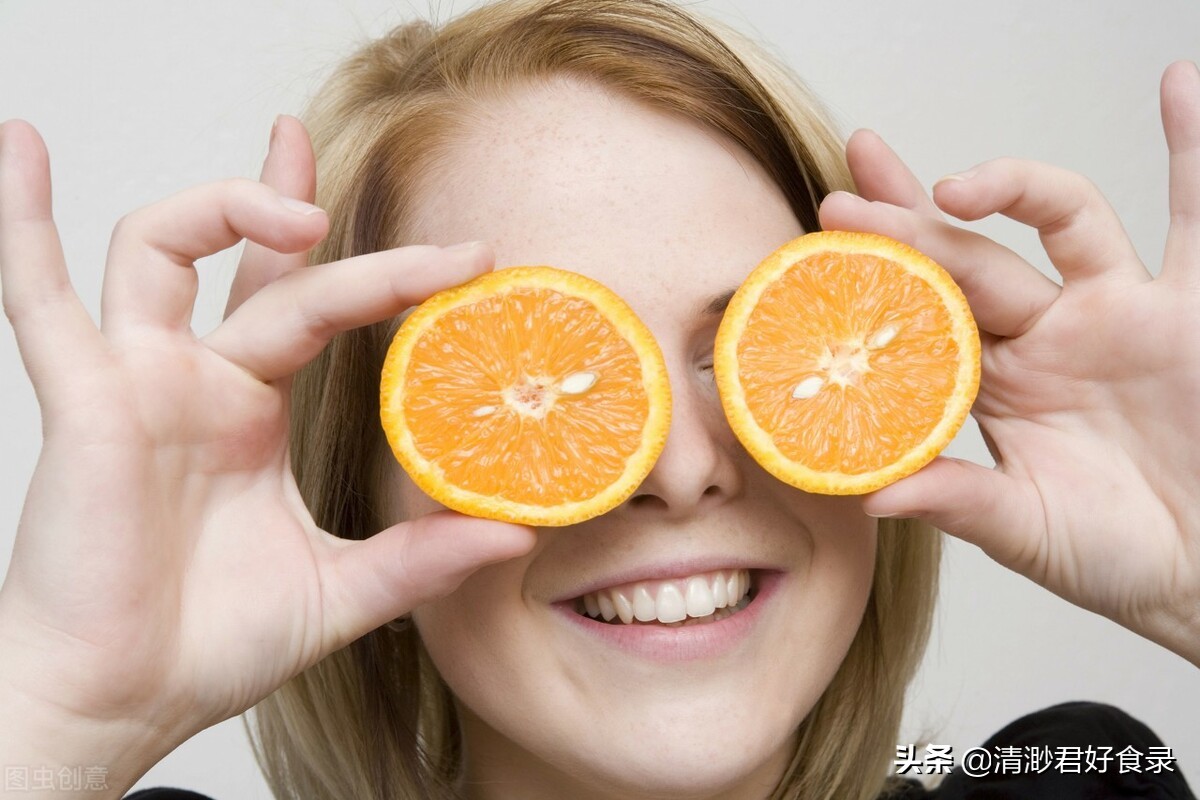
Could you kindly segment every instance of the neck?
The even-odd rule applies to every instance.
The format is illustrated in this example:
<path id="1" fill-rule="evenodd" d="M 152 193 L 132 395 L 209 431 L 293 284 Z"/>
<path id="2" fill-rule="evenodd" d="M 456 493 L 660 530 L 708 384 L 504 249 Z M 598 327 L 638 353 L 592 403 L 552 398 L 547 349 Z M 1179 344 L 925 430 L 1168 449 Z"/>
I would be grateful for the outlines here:
<path id="1" fill-rule="evenodd" d="M 771 795 L 791 760 L 796 744 L 795 736 L 790 737 L 765 761 L 721 785 L 697 786 L 684 769 L 674 784 L 667 773 L 649 774 L 628 769 L 621 770 L 619 764 L 610 774 L 587 774 L 554 764 L 536 756 L 496 731 L 459 704 L 464 740 L 464 769 L 457 787 L 459 796 L 467 800 L 560 800 L 566 796 L 576 800 L 741 800 L 765 800 Z"/>

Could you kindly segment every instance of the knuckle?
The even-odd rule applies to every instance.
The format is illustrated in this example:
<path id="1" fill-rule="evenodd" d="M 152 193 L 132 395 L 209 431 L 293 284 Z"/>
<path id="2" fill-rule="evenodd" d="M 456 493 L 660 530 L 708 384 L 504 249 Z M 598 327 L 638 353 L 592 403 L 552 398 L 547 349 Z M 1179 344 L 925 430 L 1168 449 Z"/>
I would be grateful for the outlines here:
<path id="1" fill-rule="evenodd" d="M 125 240 L 143 235 L 154 225 L 154 220 L 162 215 L 159 211 L 166 204 L 175 204 L 184 200 L 184 196 L 173 196 L 128 212 L 118 219 L 113 228 L 112 240 Z M 233 177 L 212 183 L 196 186 L 184 193 L 203 193 L 219 203 L 225 198 L 232 197 L 245 200 L 252 200 L 261 198 L 265 192 L 273 191 L 256 181 L 243 177 Z M 202 199 L 193 195 L 193 199 Z"/>
<path id="2" fill-rule="evenodd" d="M 242 177 L 233 177 L 224 180 L 219 183 L 219 187 L 222 193 L 241 197 L 245 197 L 258 195 L 264 187 L 258 182 L 248 178 Z"/>
<path id="3" fill-rule="evenodd" d="M 1010 156 L 1001 156 L 984 162 L 976 168 L 978 172 L 991 173 L 1009 179 L 1027 178 L 1031 170 L 1032 164 L 1026 160 Z"/>
<path id="4" fill-rule="evenodd" d="M 1078 186 L 1078 191 L 1082 198 L 1086 202 L 1095 202 L 1104 197 L 1103 192 L 1099 186 L 1090 178 L 1084 175 L 1077 173 L 1072 173 L 1077 176 Z"/>
<path id="5" fill-rule="evenodd" d="M 144 228 L 144 222 L 147 212 L 144 208 L 128 212 L 120 217 L 114 225 L 110 239 L 114 243 L 136 238 L 140 230 Z"/>
<path id="6" fill-rule="evenodd" d="M 14 331 L 44 329 L 52 327 L 56 321 L 55 316 L 62 299 L 57 291 L 46 291 L 18 298 L 10 296 L 6 293 L 0 296 L 0 302 L 5 316 Z"/>
<path id="7" fill-rule="evenodd" d="M 326 342 L 339 332 L 339 328 L 322 309 L 305 300 L 294 294 L 292 298 L 293 311 L 299 321 L 299 328 L 307 334 L 313 341 Z"/>
<path id="8" fill-rule="evenodd" d="M 7 294 L 3 294 L 0 298 L 0 305 L 2 305 L 3 312 L 10 326 L 15 329 L 21 324 L 20 321 L 23 315 L 23 311 L 17 307 L 20 305 L 14 300 L 10 300 Z"/>
<path id="9" fill-rule="evenodd" d="M 1082 204 L 1092 198 L 1101 194 L 1099 187 L 1090 178 L 1083 174 L 1063 167 L 1054 166 L 1047 168 L 1053 181 L 1063 188 L 1072 201 L 1077 204 Z"/>
<path id="10" fill-rule="evenodd" d="M 443 248 L 432 245 L 424 244 L 413 244 L 405 247 L 405 252 L 414 263 L 423 264 L 432 261 L 438 261 L 445 260 L 447 257 Z"/>
<path id="11" fill-rule="evenodd" d="M 274 193 L 271 189 L 251 179 L 243 177 L 233 177 L 219 181 L 212 185 L 212 199 L 218 206 L 222 214 L 228 218 L 254 206 L 261 205 L 267 200 L 268 196 Z"/>

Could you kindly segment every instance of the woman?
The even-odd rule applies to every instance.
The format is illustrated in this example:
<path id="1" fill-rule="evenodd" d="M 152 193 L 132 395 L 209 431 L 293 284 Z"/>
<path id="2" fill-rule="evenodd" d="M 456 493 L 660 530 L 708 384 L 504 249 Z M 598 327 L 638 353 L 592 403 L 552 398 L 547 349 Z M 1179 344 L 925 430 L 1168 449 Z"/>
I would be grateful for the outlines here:
<path id="1" fill-rule="evenodd" d="M 746 44 L 721 40 L 670 5 L 575 2 L 497 4 L 435 31 L 409 26 L 357 53 L 319 95 L 308 117 L 317 163 L 295 121 L 279 121 L 263 181 L 205 185 L 128 216 L 113 235 L 100 335 L 69 291 L 50 222 L 44 150 L 29 126 L 10 122 L 0 133 L 4 299 L 46 416 L 46 443 L 0 604 L 1 668 L 15 720 L 3 733 L 5 761 L 107 763 L 114 797 L 189 735 L 257 704 L 261 757 L 277 797 L 876 797 L 893 760 L 903 696 L 924 646 L 936 586 L 937 524 L 1061 595 L 1196 662 L 1197 533 L 1186 517 L 1193 475 L 1178 439 L 1190 426 L 1186 408 L 1139 431 L 1147 398 L 1179 393 L 1156 360 L 1188 357 L 1137 325 L 1106 326 L 1094 309 L 1117 304 L 1138 321 L 1170 326 L 1189 309 L 1168 290 L 1188 284 L 1196 256 L 1196 167 L 1187 160 L 1200 132 L 1200 79 L 1188 64 L 1174 65 L 1164 80 L 1176 223 L 1161 280 L 1151 282 L 1103 201 L 1078 177 L 1029 162 L 992 162 L 937 188 L 941 208 L 966 219 L 1001 211 L 1037 227 L 1067 286 L 1062 290 L 992 242 L 951 229 L 893 154 L 869 134 L 850 141 L 848 163 L 816 103 Z M 390 461 L 376 422 L 377 368 L 398 313 L 432 293 L 493 267 L 533 262 L 570 268 L 606 282 L 646 321 L 667 356 L 675 399 L 669 442 L 648 480 L 616 511 L 572 528 L 541 532 L 439 512 Z M 721 297 L 778 243 L 817 227 L 876 230 L 911 241 L 954 270 L 989 338 L 989 371 L 976 413 L 1003 469 L 993 472 L 947 460 L 864 501 L 803 495 L 770 479 L 733 442 L 706 370 Z M 749 626 L 739 645 L 686 658 L 629 657 L 578 633 L 563 606 L 584 593 L 643 578 L 705 576 L 749 567 L 751 604 L 718 626 Z M 195 288 L 191 260 L 249 237 L 225 325 L 197 342 L 186 327 Z M 1112 520 L 1149 515 L 1148 548 L 1114 559 L 1128 533 Z M 1096 470 L 1094 452 L 1117 440 L 1127 454 Z M 59 576 L 72 559 L 111 568 Z M 703 643 L 701 625 L 678 629 L 679 642 Z M 1079 349 L 1080 329 L 1106 348 Z M 1083 491 L 1073 477 L 1082 465 L 1092 469 Z M 1074 409 L 1082 384 L 1091 402 Z"/>

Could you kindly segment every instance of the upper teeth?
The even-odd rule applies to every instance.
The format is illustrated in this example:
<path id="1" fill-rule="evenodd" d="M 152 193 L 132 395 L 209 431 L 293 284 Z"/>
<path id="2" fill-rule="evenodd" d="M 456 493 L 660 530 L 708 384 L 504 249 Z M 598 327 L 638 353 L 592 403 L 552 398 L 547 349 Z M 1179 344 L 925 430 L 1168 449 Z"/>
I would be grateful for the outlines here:
<path id="1" fill-rule="evenodd" d="M 716 609 L 735 606 L 748 593 L 750 586 L 749 569 L 727 571 L 715 571 L 672 580 L 639 582 L 606 588 L 584 595 L 582 601 L 588 615 L 610 621 L 617 617 L 624 623 L 657 621 L 665 623 L 677 622 L 689 617 L 703 617 L 713 614 Z"/>

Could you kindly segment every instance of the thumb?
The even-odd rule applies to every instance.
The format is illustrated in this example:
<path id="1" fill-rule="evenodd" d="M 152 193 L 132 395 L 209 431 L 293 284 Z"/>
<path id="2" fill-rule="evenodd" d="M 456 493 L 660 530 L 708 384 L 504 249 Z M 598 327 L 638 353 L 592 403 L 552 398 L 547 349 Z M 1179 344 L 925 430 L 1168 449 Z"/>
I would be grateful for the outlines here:
<path id="1" fill-rule="evenodd" d="M 978 546 L 993 560 L 1028 577 L 1034 568 L 1044 525 L 1037 494 L 1031 484 L 1016 479 L 997 469 L 988 468 L 956 458 L 938 457 L 916 473 L 863 497 L 863 509 L 869 516 L 918 518 L 949 534 Z"/>
<path id="2" fill-rule="evenodd" d="M 530 552 L 536 541 L 536 535 L 530 527 L 470 517 L 451 511 L 438 511 L 388 528 L 362 541 L 334 540 L 336 547 L 321 566 L 327 649 L 336 650 L 419 605 L 451 593 L 466 577 L 485 564 L 510 559 Z"/>

